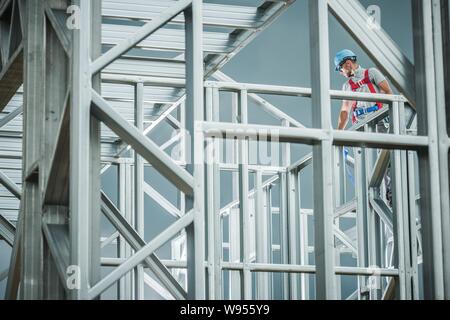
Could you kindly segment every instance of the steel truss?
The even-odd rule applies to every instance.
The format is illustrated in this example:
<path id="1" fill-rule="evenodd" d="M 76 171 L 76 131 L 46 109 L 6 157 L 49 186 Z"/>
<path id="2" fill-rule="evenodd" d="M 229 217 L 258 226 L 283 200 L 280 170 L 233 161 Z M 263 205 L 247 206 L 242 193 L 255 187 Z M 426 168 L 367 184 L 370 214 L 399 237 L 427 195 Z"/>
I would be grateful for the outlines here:
<path id="1" fill-rule="evenodd" d="M 219 70 L 295 1 L 264 1 L 258 8 L 205 3 L 201 0 L 103 1 L 73 0 L 39 1 L 5 0 L 0 2 L 1 35 L 0 110 L 0 185 L 0 237 L 12 247 L 10 270 L 0 270 L 0 281 L 7 278 L 6 299 L 100 299 L 115 285 L 118 299 L 146 299 L 146 285 L 162 299 L 449 299 L 450 293 L 449 137 L 447 116 L 449 65 L 449 8 L 446 0 L 413 0 L 415 66 L 410 62 L 382 29 L 367 33 L 367 15 L 357 0 L 310 1 L 311 61 L 312 89 L 238 83 Z M 375 95 L 329 90 L 328 10 L 332 12 L 393 83 L 402 95 Z M 389 105 L 346 131 L 331 130 L 331 99 L 379 101 Z M 308 128 L 260 96 L 273 95 L 310 98 L 314 107 L 313 128 Z M 152 239 L 146 242 L 144 196 L 152 198 L 175 221 Z M 269 139 L 281 151 L 279 163 L 268 165 L 254 162 L 248 148 Z M 151 167 L 177 188 L 179 203 L 175 204 L 144 178 L 145 169 Z M 302 173 L 313 168 L 314 209 L 302 208 Z M 279 126 L 248 124 L 249 101 L 278 120 Z M 118 202 L 113 201 L 101 188 L 100 177 L 111 169 L 118 172 Z M 174 130 L 174 135 L 159 145 L 149 138 L 163 122 Z M 222 206 L 223 173 L 231 173 L 232 202 Z M 313 153 L 291 163 L 292 144 L 310 145 Z M 232 123 L 221 122 L 218 111 L 230 105 L 222 100 L 225 94 L 231 97 Z M 384 176 L 390 164 L 393 198 L 392 209 L 385 196 Z M 357 278 L 354 293 L 344 296 L 341 290 L 346 276 Z M 116 231 L 102 238 L 101 217 L 102 213 Z M 389 115 L 391 133 L 377 133 L 377 123 Z M 172 259 L 160 259 L 158 249 L 170 242 Z M 347 267 L 341 262 L 350 253 L 357 265 Z M 105 248 L 117 249 L 117 258 L 105 257 Z M 346 177 L 349 171 L 354 178 L 353 186 Z M 113 268 L 107 275 L 101 274 L 105 267 Z"/>

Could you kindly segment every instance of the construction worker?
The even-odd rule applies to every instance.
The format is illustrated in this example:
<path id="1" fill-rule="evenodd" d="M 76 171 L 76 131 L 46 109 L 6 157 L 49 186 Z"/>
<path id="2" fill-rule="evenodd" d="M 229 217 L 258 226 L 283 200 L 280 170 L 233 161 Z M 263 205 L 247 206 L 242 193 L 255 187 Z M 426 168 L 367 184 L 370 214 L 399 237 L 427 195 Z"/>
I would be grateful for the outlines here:
<path id="1" fill-rule="evenodd" d="M 357 56 L 350 50 L 346 49 L 336 53 L 335 62 L 336 70 L 348 79 L 343 86 L 343 91 L 392 94 L 392 91 L 389 84 L 386 79 L 377 68 L 364 69 L 357 63 Z M 376 103 L 361 101 L 343 101 L 339 118 L 338 129 L 342 130 L 346 127 L 350 113 L 351 113 L 353 124 L 367 117 L 367 115 L 380 109 L 384 106 L 380 103 Z M 382 122 L 379 127 L 380 131 L 387 132 L 387 127 L 386 122 Z M 384 129 L 381 126 L 383 123 Z"/>
<path id="2" fill-rule="evenodd" d="M 335 57 L 335 70 L 348 79 L 343 86 L 343 91 L 347 91 L 371 93 L 393 94 L 388 82 L 379 70 L 375 68 L 365 69 L 359 65 L 356 54 L 350 50 L 345 49 L 338 52 Z M 338 129 L 342 130 L 346 128 L 350 114 L 352 117 L 352 123 L 354 124 L 364 119 L 371 113 L 383 108 L 383 104 L 378 102 L 353 101 L 345 100 L 342 105 L 338 121 Z M 385 176 L 386 194 L 387 200 L 392 208 L 392 195 L 390 185 L 390 178 L 389 174 L 390 168 L 388 168 L 388 172 Z M 380 133 L 387 133 L 389 130 L 389 124 L 387 120 L 383 119 L 377 123 L 377 131 Z"/>

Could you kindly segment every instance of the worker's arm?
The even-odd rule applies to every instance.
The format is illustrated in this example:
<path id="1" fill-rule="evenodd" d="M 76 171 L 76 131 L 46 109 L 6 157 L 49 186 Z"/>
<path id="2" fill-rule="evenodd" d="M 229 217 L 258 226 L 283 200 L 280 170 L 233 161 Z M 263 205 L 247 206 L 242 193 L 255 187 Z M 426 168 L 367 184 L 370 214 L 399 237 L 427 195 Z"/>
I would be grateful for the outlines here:
<path id="1" fill-rule="evenodd" d="M 346 126 L 348 122 L 349 114 L 352 108 L 353 102 L 354 101 L 350 101 L 344 100 L 342 105 L 338 121 L 338 129 L 341 130 L 345 129 Z"/>
<path id="2" fill-rule="evenodd" d="M 385 80 L 381 82 L 378 85 L 380 89 L 381 93 L 392 95 L 390 94 L 394 94 L 393 93 L 387 80 Z"/>

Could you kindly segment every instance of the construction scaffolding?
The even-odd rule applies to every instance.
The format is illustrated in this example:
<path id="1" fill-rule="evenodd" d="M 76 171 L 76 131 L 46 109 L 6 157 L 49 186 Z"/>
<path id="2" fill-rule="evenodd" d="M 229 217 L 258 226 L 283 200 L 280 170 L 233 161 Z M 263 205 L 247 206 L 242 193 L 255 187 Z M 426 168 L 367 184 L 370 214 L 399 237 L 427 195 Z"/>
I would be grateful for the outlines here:
<path id="1" fill-rule="evenodd" d="M 219 70 L 290 7 L 296 0 L 251 1 L 254 7 L 198 0 L 4 0 L 0 2 L 0 239 L 11 245 L 9 269 L 0 271 L 0 281 L 7 281 L 5 299 L 148 299 L 148 288 L 161 299 L 450 299 L 449 118 L 450 84 L 450 34 L 448 0 L 413 0 L 414 65 L 382 28 L 368 31 L 368 15 L 358 0 L 309 0 L 311 71 L 311 88 L 239 83 Z M 398 95 L 370 94 L 330 90 L 329 11 L 344 26 L 398 90 Z M 331 100 L 378 101 L 387 106 L 344 131 L 332 130 Z M 309 128 L 264 98 L 269 95 L 310 98 L 313 108 L 313 125 Z M 174 222 L 149 241 L 145 221 L 154 214 L 143 209 L 146 196 L 154 200 Z M 148 168 L 154 169 L 177 189 L 176 205 L 145 177 Z M 302 207 L 302 173 L 312 168 L 313 208 Z M 249 124 L 249 103 L 278 120 L 278 125 Z M 111 171 L 117 176 L 117 200 L 102 189 L 101 178 Z M 148 138 L 164 122 L 169 124 L 174 134 L 160 145 Z M 294 144 L 311 145 L 311 155 L 291 161 Z M 386 200 L 385 174 L 391 171 L 392 205 Z M 268 162 L 254 157 L 262 147 L 271 150 Z M 383 119 L 390 122 L 390 133 L 377 132 L 377 125 Z M 171 259 L 160 259 L 158 250 L 169 243 Z M 224 107 L 230 110 L 232 121 L 227 123 L 219 116 Z M 351 278 L 355 289 L 349 296 L 342 288 Z M 233 200 L 224 204 L 222 189 L 231 190 Z M 105 236 L 105 217 L 113 231 Z M 114 250 L 113 258 L 105 253 Z"/>

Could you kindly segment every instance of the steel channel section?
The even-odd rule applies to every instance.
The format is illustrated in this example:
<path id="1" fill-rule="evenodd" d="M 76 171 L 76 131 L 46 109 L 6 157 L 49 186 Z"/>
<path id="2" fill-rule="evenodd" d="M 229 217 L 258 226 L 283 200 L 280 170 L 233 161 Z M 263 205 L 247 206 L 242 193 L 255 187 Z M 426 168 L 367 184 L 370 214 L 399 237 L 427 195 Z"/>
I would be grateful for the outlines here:
<path id="1" fill-rule="evenodd" d="M 357 148 L 355 151 L 355 195 L 357 203 L 356 212 L 357 242 L 357 247 L 358 251 L 357 262 L 358 267 L 369 267 L 369 247 L 367 233 L 368 235 L 368 216 L 369 208 L 367 189 L 366 182 L 367 184 L 366 173 L 366 155 L 361 148 Z M 362 276 L 358 277 L 358 295 L 359 299 L 367 299 L 366 288 L 366 284 L 367 278 Z"/>
<path id="2" fill-rule="evenodd" d="M 206 152 L 207 156 L 207 172 L 206 181 L 207 185 L 206 189 L 207 195 L 207 219 L 206 228 L 208 240 L 208 299 L 222 299 L 222 271 L 220 266 L 222 258 L 222 245 L 220 207 L 220 178 L 219 163 L 221 155 L 220 148 L 220 143 L 218 139 L 210 138 L 207 142 Z M 205 97 L 206 113 L 206 121 L 219 120 L 219 94 L 217 89 L 207 88 Z"/>
<path id="3" fill-rule="evenodd" d="M 121 163 L 119 166 L 119 201 L 120 211 L 128 222 L 132 225 L 134 225 L 134 220 L 132 214 L 132 202 L 134 199 L 134 190 L 132 190 L 132 178 L 131 165 L 128 163 Z M 119 280 L 119 300 L 133 300 L 134 287 L 133 272 L 129 272 Z M 119 242 L 119 258 L 123 258 L 127 259 L 131 257 L 133 253 L 132 247 L 122 235 Z"/>
<path id="4" fill-rule="evenodd" d="M 134 202 L 135 227 L 139 235 L 144 238 L 145 227 L 144 208 L 144 192 L 143 188 L 144 180 L 144 160 L 139 154 L 135 153 L 134 156 Z M 135 93 L 135 125 L 139 131 L 143 132 L 144 128 L 144 85 L 142 82 L 138 82 L 134 87 Z M 135 270 L 135 296 L 136 300 L 144 300 L 145 297 L 144 292 L 144 270 L 142 265 L 138 265 L 137 270 Z"/>
<path id="5" fill-rule="evenodd" d="M 27 2 L 25 6 L 26 10 L 26 24 L 25 32 L 27 40 L 25 44 L 24 53 L 24 113 L 23 122 L 24 134 L 23 177 L 25 177 L 32 167 L 39 163 L 41 152 L 40 138 L 42 133 L 41 126 L 44 115 L 44 78 L 45 72 L 44 25 L 45 21 L 44 14 L 44 2 Z M 39 176 L 37 180 L 25 180 L 22 186 L 23 190 L 16 242 L 21 242 L 21 249 L 18 253 L 20 262 L 14 267 L 15 260 L 11 262 L 9 277 L 13 280 L 12 273 L 15 267 L 20 267 L 20 284 L 19 299 L 42 299 L 43 295 L 42 284 L 43 280 L 42 275 L 43 248 L 41 228 L 42 224 L 41 213 L 41 206 Z M 14 283 L 8 282 L 7 294 L 12 294 L 9 298 L 16 298 L 18 282 Z M 14 286 L 15 293 L 9 292 L 10 285 Z"/>
<path id="6" fill-rule="evenodd" d="M 255 214 L 256 256 L 256 263 L 269 263 L 269 257 L 268 255 L 271 244 L 268 240 L 270 239 L 270 232 L 268 219 L 271 217 L 271 213 L 270 202 L 267 202 L 266 208 L 264 208 L 264 191 L 262 185 L 262 172 L 258 170 L 255 175 L 255 187 L 256 191 L 254 199 L 255 203 Z M 265 300 L 269 299 L 269 274 L 265 273 L 257 274 L 256 294 L 257 300 Z"/>
<path id="7" fill-rule="evenodd" d="M 263 190 L 263 198 L 265 198 L 265 208 L 264 212 L 267 223 L 267 239 L 264 239 L 265 243 L 266 243 L 265 248 L 265 254 L 268 258 L 268 263 L 273 263 L 273 223 L 272 225 L 273 217 L 272 194 L 272 190 L 273 184 L 268 184 Z M 267 274 L 269 280 L 268 285 L 267 295 L 268 299 L 271 299 L 273 294 L 272 289 L 273 277 L 271 274 Z M 253 233 L 256 234 L 256 229 Z"/>
<path id="8" fill-rule="evenodd" d="M 411 262 L 412 291 L 412 299 L 417 300 L 419 299 L 419 285 L 418 262 L 418 241 L 417 237 L 420 236 L 417 229 L 417 216 L 418 218 L 416 199 L 416 186 L 415 157 L 413 151 L 408 151 L 407 158 L 408 180 L 408 191 L 409 221 L 409 228 L 411 243 Z"/>
<path id="9" fill-rule="evenodd" d="M 336 277 L 334 273 L 334 245 L 333 224 L 334 212 L 332 199 L 329 195 L 333 195 L 332 184 L 332 140 L 329 135 L 328 139 L 324 139 L 313 146 L 313 156 L 315 160 L 313 164 L 314 184 L 314 246 L 316 269 L 316 299 L 336 299 Z M 331 130 L 331 104 L 329 92 L 330 77 L 328 19 L 328 6 L 327 1 L 309 1 L 310 23 L 312 105 L 319 107 L 313 109 L 313 125 L 324 130 Z"/>
<path id="10" fill-rule="evenodd" d="M 380 218 L 377 214 L 372 206 L 369 206 L 366 212 L 368 248 L 368 262 L 370 267 L 378 268 L 381 267 L 380 260 L 380 234 L 379 232 Z M 362 151 L 365 155 L 364 177 L 365 191 L 368 195 L 370 203 L 375 196 L 375 190 L 369 188 L 369 174 L 373 171 L 375 159 L 377 151 L 374 149 L 366 149 L 365 147 Z M 381 291 L 378 287 L 382 280 L 375 278 L 368 278 L 368 292 L 370 300 L 377 300 L 380 295 L 381 297 Z M 374 124 L 366 124 L 364 128 L 366 132 L 374 132 L 376 125 Z"/>
<path id="11" fill-rule="evenodd" d="M 295 169 L 288 172 L 287 180 L 288 186 L 288 201 L 289 205 L 288 210 L 288 224 L 287 228 L 289 252 L 289 264 L 299 264 L 299 252 L 298 244 L 300 243 L 298 234 L 299 226 L 299 206 L 298 173 L 296 169 Z M 293 300 L 297 300 L 299 295 L 298 293 L 299 289 L 299 277 L 295 274 L 289 274 L 289 299 Z"/>
<path id="12" fill-rule="evenodd" d="M 279 196 L 280 198 L 280 225 L 279 229 L 280 233 L 281 257 L 281 263 L 285 264 L 289 263 L 288 230 L 288 192 L 289 188 L 288 183 L 288 173 L 284 172 L 279 174 L 280 188 Z M 281 165 L 286 168 L 290 166 L 291 162 L 290 144 L 281 144 Z M 289 274 L 282 274 L 282 287 L 283 285 L 282 298 L 287 299 L 289 295 Z M 289 126 L 289 122 L 286 120 L 282 120 L 282 126 Z"/>
<path id="13" fill-rule="evenodd" d="M 229 261 L 234 262 L 239 261 L 241 253 L 240 252 L 240 217 L 238 208 L 232 208 L 228 217 L 229 229 Z M 240 280 L 240 276 L 238 272 L 229 272 L 230 283 L 229 284 L 229 299 L 241 299 Z M 232 123 L 237 123 L 239 118 L 239 93 L 231 93 L 231 105 Z M 232 199 L 239 201 L 239 171 L 232 171 Z M 234 165 L 238 166 L 239 162 L 239 141 L 234 140 L 230 142 L 231 144 L 231 151 L 229 158 Z M 230 150 L 230 147 L 226 148 Z"/>
<path id="14" fill-rule="evenodd" d="M 100 242 L 101 232 L 101 224 L 100 220 L 101 216 L 100 204 L 101 186 L 101 137 L 101 130 L 100 121 L 91 114 L 90 121 L 90 161 L 89 166 L 90 190 L 91 194 L 90 201 L 90 219 L 89 238 L 91 242 L 90 262 L 89 279 L 91 287 L 101 279 L 101 246 Z M 102 8 L 102 0 L 98 1 L 91 1 L 91 9 L 90 62 L 98 58 L 102 52 L 101 38 L 102 18 L 101 20 Z M 92 90 L 101 95 L 101 81 L 100 74 L 92 76 Z"/>
<path id="15" fill-rule="evenodd" d="M 432 0 L 433 36 L 435 73 L 437 125 L 439 162 L 440 191 L 441 211 L 443 247 L 444 279 L 444 290 L 445 298 L 450 300 L 450 223 L 449 158 L 449 151 L 447 143 L 448 139 L 447 124 L 449 116 L 446 112 L 446 106 L 450 103 L 446 100 L 445 69 L 444 60 L 448 60 L 449 47 L 448 40 L 449 29 L 448 20 L 449 13 L 448 6 L 448 1 L 438 0 Z"/>
<path id="16" fill-rule="evenodd" d="M 197 128 L 197 123 L 204 120 L 204 95 L 203 84 L 204 78 L 203 55 L 203 45 L 202 0 L 193 0 L 192 5 L 184 11 L 185 18 L 186 54 L 186 130 L 190 133 L 191 137 L 189 149 L 190 153 L 190 159 L 188 159 L 187 170 L 194 176 L 194 191 L 192 196 L 186 196 L 186 211 L 194 210 L 194 220 L 193 225 L 188 226 L 187 230 L 188 274 L 188 298 L 201 300 L 205 298 L 205 270 L 204 266 L 205 258 L 204 228 L 205 222 L 205 207 L 204 194 L 205 190 L 204 179 L 204 139 L 202 131 Z"/>
<path id="17" fill-rule="evenodd" d="M 333 213 L 334 213 L 335 208 L 339 207 L 343 200 L 341 197 L 341 181 L 340 158 L 341 147 L 333 147 L 333 182 L 334 202 L 333 204 L 334 208 Z M 336 279 L 336 299 L 341 301 L 341 286 L 342 278 L 338 276 Z M 338 248 L 336 248 L 335 253 L 335 265 L 340 266 L 341 260 L 341 250 Z M 336 228 L 340 231 L 340 216 L 334 216 L 333 223 Z M 335 237 L 334 241 L 337 242 Z"/>
<path id="18" fill-rule="evenodd" d="M 223 260 L 222 218 L 220 214 L 221 205 L 220 190 L 221 183 L 220 176 L 220 160 L 222 156 L 222 152 L 221 141 L 218 139 L 213 139 L 213 145 L 214 149 L 213 168 L 214 177 L 213 178 L 213 190 L 215 190 L 213 197 L 214 205 L 214 212 L 213 221 L 215 250 L 214 251 L 214 261 L 215 275 L 214 279 L 215 285 L 215 295 L 217 299 L 223 299 L 223 281 L 221 264 Z M 212 119 L 218 121 L 220 117 L 220 99 L 219 90 L 213 90 Z"/>
<path id="19" fill-rule="evenodd" d="M 91 24 L 91 2 L 86 0 L 77 0 L 72 3 L 80 7 L 80 29 L 73 30 L 72 56 L 72 88 L 70 118 L 71 116 L 70 129 L 70 211 L 71 218 L 70 222 L 71 264 L 78 268 L 79 275 L 79 290 L 72 290 L 72 298 L 79 300 L 88 300 L 89 276 L 89 263 L 91 248 L 89 235 L 90 221 L 90 187 L 90 176 L 89 165 L 91 160 L 90 155 L 90 117 L 91 91 L 92 85 L 90 69 L 90 46 Z"/>
<path id="20" fill-rule="evenodd" d="M 448 155 L 449 141 L 444 114 L 445 102 L 442 18 L 442 0 L 414 1 L 414 10 L 419 18 L 414 21 L 416 68 L 418 91 L 419 137 L 407 136 L 404 121 L 404 97 L 382 95 L 373 96 L 329 90 L 327 15 L 327 1 L 310 1 L 312 53 L 312 89 L 233 83 L 203 82 L 202 9 L 202 0 L 183 1 L 165 11 L 161 17 L 149 23 L 128 41 L 124 41 L 110 52 L 95 60 L 99 56 L 100 32 L 97 28 L 102 23 L 94 19 L 100 14 L 99 7 L 86 0 L 78 0 L 73 3 L 81 7 L 81 29 L 74 31 L 71 61 L 73 73 L 70 118 L 71 153 L 70 190 L 70 263 L 78 267 L 80 289 L 71 291 L 71 299 L 90 299 L 98 297 L 110 285 L 132 270 L 136 281 L 129 278 L 126 290 L 122 290 L 122 298 L 143 298 L 144 272 L 141 258 L 155 250 L 160 242 L 178 229 L 187 227 L 188 259 L 188 297 L 192 299 L 223 298 L 222 271 L 227 270 L 230 275 L 230 297 L 252 300 L 252 272 L 257 272 L 256 298 L 266 299 L 272 295 L 268 272 L 283 272 L 283 297 L 309 298 L 309 275 L 316 272 L 316 298 L 339 298 L 337 275 L 357 275 L 360 280 L 359 295 L 367 277 L 374 274 L 369 265 L 380 265 L 382 276 L 397 278 L 398 297 L 402 299 L 417 299 L 419 293 L 418 280 L 414 178 L 414 155 L 412 150 L 419 151 L 424 267 L 425 298 L 447 298 L 450 285 L 446 283 L 450 253 L 445 241 L 449 236 L 441 225 L 448 225 Z M 171 172 L 173 180 L 187 191 L 183 213 L 194 209 L 193 215 L 178 222 L 156 242 L 149 244 L 134 257 L 132 246 L 123 244 L 121 249 L 129 248 L 124 263 L 113 274 L 99 282 L 99 224 L 95 213 L 100 201 L 94 196 L 99 186 L 96 162 L 100 163 L 98 127 L 99 121 L 90 117 L 91 85 L 98 91 L 99 75 L 91 80 L 91 69 L 96 73 L 182 11 L 185 11 L 186 35 L 187 113 L 186 126 L 191 135 L 189 177 Z M 381 266 L 381 249 L 388 250 L 388 239 L 381 235 L 383 225 L 366 197 L 368 189 L 372 201 L 379 200 L 376 186 L 367 184 L 373 165 L 367 151 L 355 155 L 356 181 L 365 185 L 357 194 L 358 268 L 335 267 L 334 232 L 327 232 L 334 218 L 334 202 L 324 194 L 333 194 L 336 201 L 345 199 L 342 188 L 332 191 L 332 145 L 394 149 L 392 158 L 394 197 L 395 269 L 386 271 L 387 266 Z M 247 124 L 247 101 L 250 97 L 283 122 L 281 127 L 268 127 L 279 131 L 282 142 L 312 144 L 314 152 L 315 195 L 315 241 L 316 266 L 308 265 L 307 214 L 300 214 L 300 202 L 298 169 L 279 173 L 280 199 L 281 238 L 282 264 L 274 265 L 270 258 L 272 252 L 270 227 L 272 215 L 270 186 L 263 189 L 262 177 L 265 167 L 250 168 L 248 161 L 248 142 L 255 137 L 248 133 L 257 131 L 261 126 Z M 393 102 L 394 135 L 380 135 L 366 130 L 375 120 L 365 124 L 365 132 L 340 132 L 331 130 L 329 97 L 340 99 L 356 97 L 366 100 L 380 99 L 384 102 Z M 202 141 L 212 142 L 212 151 L 219 149 L 219 138 L 240 131 L 236 143 L 240 148 L 238 172 L 232 172 L 235 197 L 239 196 L 239 215 L 228 214 L 222 217 L 220 206 L 220 163 L 204 167 Z M 20 298 L 63 296 L 49 291 L 57 287 L 58 275 L 48 277 L 59 259 L 44 250 L 42 258 L 26 265 L 23 272 Z M 308 129 L 261 100 L 256 93 L 312 97 L 313 103 L 322 107 L 314 110 L 314 129 Z M 135 154 L 134 182 L 130 163 L 120 165 L 127 171 L 126 188 L 136 193 L 121 210 L 143 238 L 143 158 Z M 23 214 L 19 220 L 13 261 L 7 290 L 10 298 L 15 296 L 19 284 L 12 273 L 23 261 L 27 261 L 43 250 L 35 250 L 42 242 L 34 242 L 32 247 L 19 241 L 37 236 L 29 232 L 31 218 Z M 27 206 L 27 194 L 30 201 L 40 201 L 41 176 L 36 182 L 31 168 L 40 175 L 47 170 L 30 159 L 42 152 L 36 144 L 24 149 L 24 195 L 22 213 L 28 209 L 42 206 L 36 203 Z M 268 232 L 258 233 L 256 263 L 250 262 L 249 177 L 251 171 L 256 171 L 256 215 L 265 213 L 266 223 L 257 217 L 257 230 L 264 229 Z M 27 52 L 32 48 L 43 55 L 45 42 L 39 43 L 40 35 L 25 45 L 26 75 L 25 79 L 26 97 L 37 105 L 36 86 L 40 86 L 38 79 L 37 65 L 27 60 Z M 218 124 L 219 89 L 233 92 L 239 99 L 235 113 L 241 121 L 240 125 Z M 39 108 L 25 108 L 26 135 L 36 139 L 41 135 L 38 123 L 42 119 Z M 143 92 L 144 82 L 135 83 L 135 126 L 143 133 Z M 221 219 L 229 219 L 230 233 L 230 262 L 222 262 L 222 233 Z M 38 262 L 43 262 L 44 274 L 49 283 L 29 289 L 27 279 Z M 203 83 L 207 89 L 207 123 L 198 123 L 203 121 Z M 49 208 L 48 222 L 57 223 L 57 207 Z M 337 180 L 345 180 L 344 170 L 336 170 L 335 186 L 344 187 Z M 288 167 L 289 144 L 283 150 L 283 166 Z M 205 229 L 209 240 L 206 266 L 204 235 Z M 44 10 L 27 3 L 29 20 L 32 10 Z M 28 22 L 28 31 L 43 21 Z M 380 298 L 381 292 L 377 290 L 371 293 L 370 298 Z M 385 43 L 390 50 L 387 56 L 395 54 L 391 43 Z M 408 64 L 398 65 L 397 70 L 407 70 Z M 34 184 L 35 192 L 27 192 L 27 187 Z M 241 250 L 232 248 L 236 238 Z M 209 131 L 220 126 L 218 135 Z M 205 265 L 209 279 L 205 283 Z M 357 9 L 356 19 L 363 17 Z M 241 285 L 236 283 L 240 272 Z M 260 208 L 265 201 L 266 211 Z M 283 213 L 287 216 L 283 224 Z"/>
<path id="21" fill-rule="evenodd" d="M 392 179 L 393 193 L 393 202 L 394 222 L 393 229 L 394 233 L 395 251 L 394 255 L 395 259 L 394 263 L 399 271 L 399 284 L 396 288 L 398 292 L 397 294 L 399 299 L 404 300 L 410 298 L 410 290 L 411 282 L 408 276 L 407 269 L 410 263 L 408 258 L 409 248 L 404 247 L 409 244 L 404 242 L 407 238 L 407 233 L 409 228 L 405 230 L 405 225 L 406 213 L 408 209 L 404 207 L 405 204 L 402 197 L 404 190 L 403 191 L 402 175 L 403 171 L 402 160 L 404 151 L 395 150 L 391 156 L 392 170 L 393 175 Z M 398 103 L 394 102 L 392 110 L 393 116 L 392 120 L 394 133 L 400 134 L 401 130 L 400 123 L 400 112 Z"/>
<path id="22" fill-rule="evenodd" d="M 244 265 L 244 267 L 241 273 L 241 299 L 246 300 L 252 300 L 252 278 L 250 270 L 245 266 L 249 264 L 250 252 L 250 223 L 249 200 L 248 196 L 249 184 L 248 155 L 248 149 L 249 143 L 248 138 L 239 141 L 239 206 L 240 228 L 240 246 L 241 260 Z M 248 100 L 247 91 L 242 90 L 239 96 L 238 113 L 241 124 L 246 124 L 248 121 Z"/>
<path id="23" fill-rule="evenodd" d="M 412 4 L 414 20 L 413 19 L 414 50 L 416 74 L 416 91 L 418 126 L 418 135 L 429 135 L 429 145 L 427 150 L 418 153 L 419 158 L 420 194 L 422 232 L 424 288 L 424 299 L 445 299 L 444 285 L 442 229 L 440 191 L 438 133 L 437 125 L 436 88 L 435 79 L 436 71 L 435 56 L 433 38 L 432 0 L 413 0 Z"/>
<path id="24" fill-rule="evenodd" d="M 68 220 L 67 193 L 69 181 L 67 177 L 68 169 L 68 153 L 61 151 L 65 163 L 58 163 L 55 157 L 59 147 L 67 136 L 67 114 L 69 74 L 69 59 L 53 27 L 46 20 L 45 39 L 46 62 L 45 89 L 45 123 L 43 127 L 43 142 L 42 159 L 40 170 L 43 181 L 42 201 L 43 205 L 44 235 L 45 233 L 43 266 L 44 280 L 44 300 L 66 299 L 66 282 L 68 262 L 61 263 L 60 254 L 64 251 L 64 256 L 68 257 L 69 246 L 66 240 L 55 244 L 54 239 L 49 237 L 50 230 L 60 230 L 63 239 L 68 239 L 68 230 L 65 226 Z M 64 172 L 56 181 L 52 179 L 54 189 L 58 189 L 59 194 L 54 196 L 53 201 L 47 201 L 46 196 L 49 192 L 48 184 L 55 171 Z M 65 3 L 56 0 L 52 5 L 64 7 Z M 50 248 L 61 248 L 56 252 Z M 46 9 L 47 17 L 50 9 Z"/>
<path id="25" fill-rule="evenodd" d="M 352 132 L 337 130 L 314 129 L 308 128 L 289 128 L 278 126 L 264 126 L 265 131 L 276 135 L 278 142 L 300 143 L 304 144 L 313 145 L 325 140 L 339 146 L 355 146 L 371 148 L 399 149 L 406 150 L 421 150 L 426 149 L 428 142 L 428 137 L 424 136 L 415 136 L 362 132 Z M 246 124 L 248 125 L 219 122 L 204 122 L 201 124 L 206 137 L 212 136 L 226 138 L 232 137 L 237 139 L 250 138 L 254 139 L 259 136 L 258 131 L 261 127 L 260 125 Z"/>

